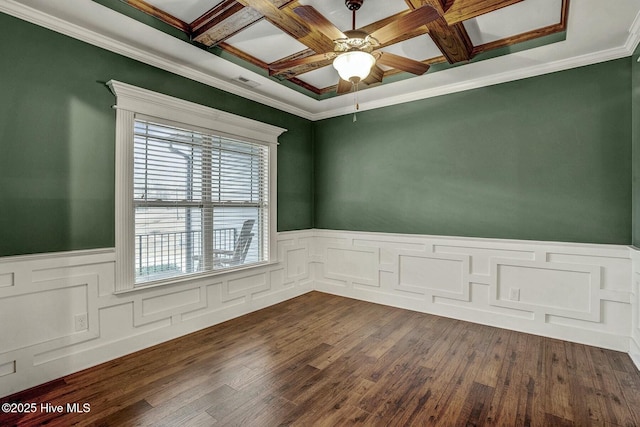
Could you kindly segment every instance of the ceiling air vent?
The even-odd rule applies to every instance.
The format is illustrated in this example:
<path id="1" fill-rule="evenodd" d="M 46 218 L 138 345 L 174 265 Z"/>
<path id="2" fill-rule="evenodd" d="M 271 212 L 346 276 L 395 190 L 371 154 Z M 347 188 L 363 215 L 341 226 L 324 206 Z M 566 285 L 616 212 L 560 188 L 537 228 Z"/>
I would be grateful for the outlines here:
<path id="1" fill-rule="evenodd" d="M 260 85 L 260 84 L 256 82 L 241 76 L 239 76 L 236 78 L 230 79 L 242 85 L 250 88 L 254 88 Z"/>

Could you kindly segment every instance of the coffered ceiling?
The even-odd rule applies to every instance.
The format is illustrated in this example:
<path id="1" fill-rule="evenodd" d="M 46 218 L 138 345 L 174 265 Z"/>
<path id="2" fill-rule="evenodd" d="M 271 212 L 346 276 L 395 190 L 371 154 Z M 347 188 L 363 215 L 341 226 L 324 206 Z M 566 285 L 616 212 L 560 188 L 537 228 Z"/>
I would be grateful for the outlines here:
<path id="1" fill-rule="evenodd" d="M 332 66 L 334 41 L 353 26 L 353 15 L 342 0 L 67 0 L 61 3 L 43 0 L 0 0 L 0 10 L 91 43 L 193 79 L 310 119 L 319 119 L 351 112 L 354 108 L 350 85 L 340 88 L 338 74 Z M 363 110 L 527 77 L 630 55 L 638 42 L 640 1 L 562 0 L 365 0 L 355 16 L 355 26 L 380 39 L 381 45 L 374 51 L 377 61 L 370 78 L 359 84 L 358 102 Z"/>
<path id="2" fill-rule="evenodd" d="M 359 90 L 385 83 L 391 77 L 403 73 L 402 78 L 425 74 L 433 64 L 466 64 L 487 54 L 500 55 L 520 48 L 522 43 L 535 40 L 529 47 L 565 39 L 563 34 L 553 38 L 547 36 L 565 32 L 569 0 L 371 0 L 352 2 L 358 9 L 352 12 L 342 0 L 227 0 L 219 1 L 187 0 L 180 2 L 165 0 L 126 0 L 132 7 L 149 14 L 187 34 L 192 41 L 210 48 L 216 46 L 242 60 L 261 68 L 267 74 L 281 80 L 287 80 L 303 89 L 309 96 L 350 92 L 352 85 L 344 82 L 340 86 L 337 73 L 331 65 L 334 58 L 334 40 L 344 38 L 343 30 L 360 29 L 377 38 L 385 37 L 375 55 L 378 60 L 369 78 L 359 84 Z M 417 10 L 421 8 L 427 12 L 420 15 Z"/>

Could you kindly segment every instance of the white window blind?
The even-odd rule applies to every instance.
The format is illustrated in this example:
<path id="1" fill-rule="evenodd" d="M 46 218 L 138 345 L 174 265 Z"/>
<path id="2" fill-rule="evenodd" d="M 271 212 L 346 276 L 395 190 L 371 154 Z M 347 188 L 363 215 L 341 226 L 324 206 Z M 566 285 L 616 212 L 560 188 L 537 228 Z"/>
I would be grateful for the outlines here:
<path id="1" fill-rule="evenodd" d="M 135 280 L 137 284 L 179 276 L 264 262 L 269 259 L 269 190 L 269 148 L 264 145 L 230 138 L 136 117 L 134 124 L 134 173 L 133 204 L 135 212 Z"/>

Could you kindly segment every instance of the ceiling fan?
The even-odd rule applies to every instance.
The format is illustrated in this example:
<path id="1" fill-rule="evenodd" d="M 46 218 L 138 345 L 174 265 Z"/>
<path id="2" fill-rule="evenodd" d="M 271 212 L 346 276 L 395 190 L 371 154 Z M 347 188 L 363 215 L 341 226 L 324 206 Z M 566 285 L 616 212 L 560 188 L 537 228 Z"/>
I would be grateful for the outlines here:
<path id="1" fill-rule="evenodd" d="M 299 6 L 292 10 L 299 17 L 312 26 L 323 35 L 333 41 L 333 50 L 270 65 L 270 71 L 272 75 L 285 74 L 288 69 L 304 65 L 313 68 L 327 65 L 327 61 L 333 60 L 333 64 L 340 76 L 337 88 L 337 94 L 349 92 L 353 87 L 362 82 L 369 85 L 381 82 L 384 72 L 378 65 L 384 65 L 417 75 L 423 74 L 429 69 L 429 65 L 412 59 L 379 50 L 383 46 L 406 33 L 441 17 L 433 7 L 425 5 L 410 12 L 369 34 L 355 28 L 356 12 L 360 8 L 365 0 L 345 0 L 345 5 L 352 13 L 352 29 L 342 32 L 314 8 L 310 6 Z"/>

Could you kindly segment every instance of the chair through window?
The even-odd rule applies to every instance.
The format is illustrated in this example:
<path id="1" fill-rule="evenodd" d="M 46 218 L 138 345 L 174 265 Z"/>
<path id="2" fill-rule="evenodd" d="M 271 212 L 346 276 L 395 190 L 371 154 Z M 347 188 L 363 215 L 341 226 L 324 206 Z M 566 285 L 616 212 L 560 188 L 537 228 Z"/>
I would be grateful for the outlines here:
<path id="1" fill-rule="evenodd" d="M 239 235 L 235 243 L 235 246 L 233 250 L 226 250 L 214 249 L 213 253 L 215 256 L 213 263 L 215 267 L 227 267 L 240 265 L 244 263 L 246 257 L 254 235 L 251 231 L 252 231 L 255 221 L 254 219 L 249 219 L 244 222 Z"/>

